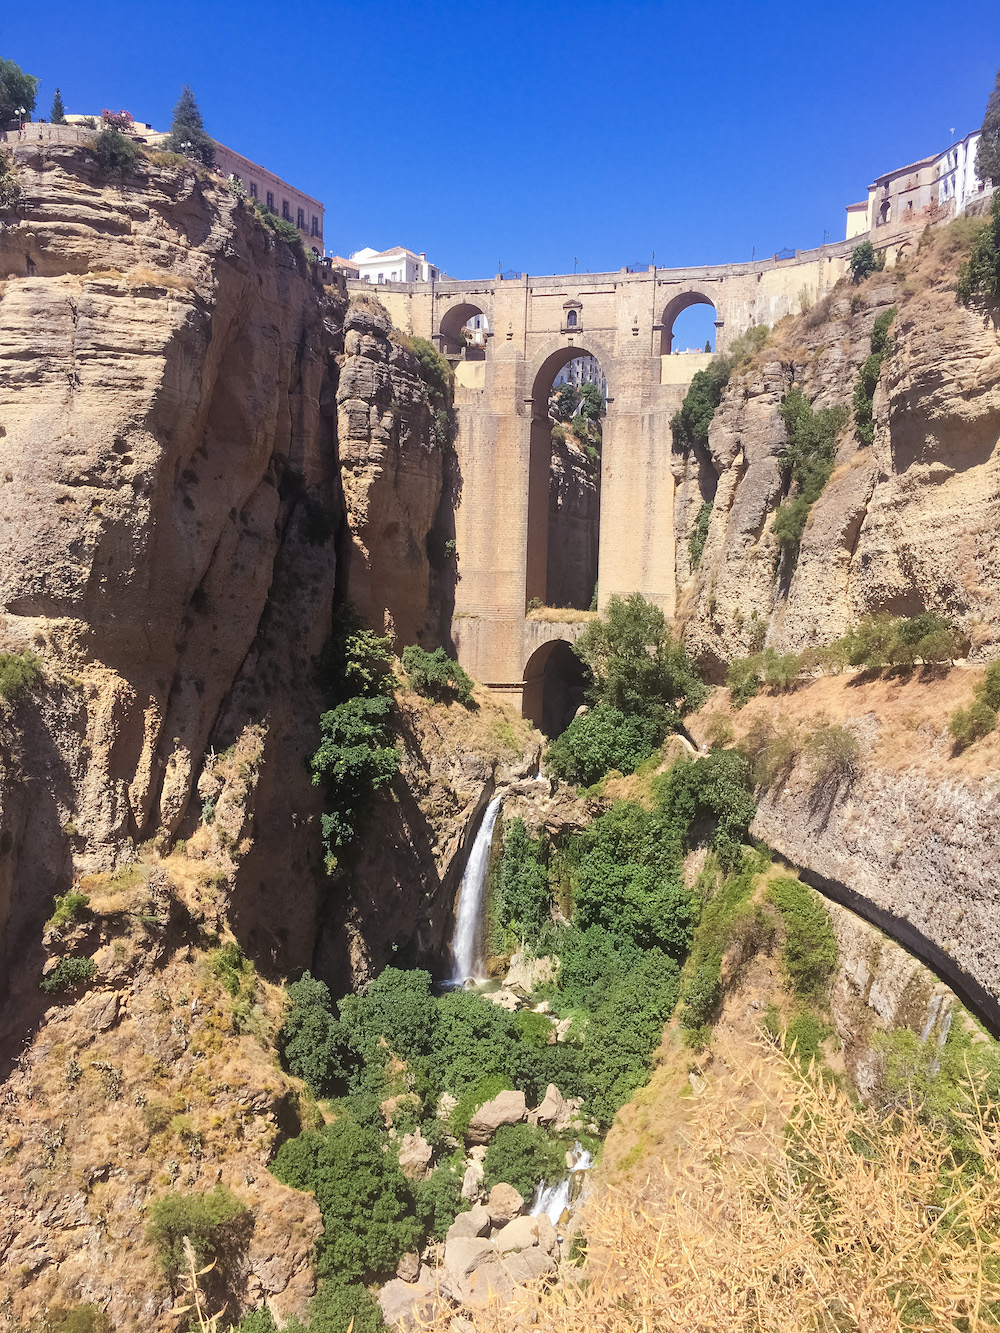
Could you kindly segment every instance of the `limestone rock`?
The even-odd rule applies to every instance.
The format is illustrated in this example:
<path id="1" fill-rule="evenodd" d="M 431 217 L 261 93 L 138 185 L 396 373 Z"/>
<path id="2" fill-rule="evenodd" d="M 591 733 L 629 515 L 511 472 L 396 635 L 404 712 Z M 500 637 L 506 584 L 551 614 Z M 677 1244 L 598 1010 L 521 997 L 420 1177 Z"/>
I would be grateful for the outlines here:
<path id="1" fill-rule="evenodd" d="M 527 1116 L 527 1108 L 524 1093 L 517 1091 L 504 1091 L 478 1109 L 470 1121 L 468 1135 L 470 1141 L 475 1144 L 485 1144 L 490 1140 L 498 1128 L 503 1125 L 523 1122 Z"/>
<path id="2" fill-rule="evenodd" d="M 543 1214 L 536 1217 L 524 1216 L 515 1218 L 500 1230 L 492 1240 L 500 1254 L 528 1249 L 533 1246 L 539 1245 L 547 1254 L 555 1253 L 558 1245 L 556 1233 L 548 1217 Z"/>
<path id="3" fill-rule="evenodd" d="M 524 1206 L 524 1198 L 514 1187 L 504 1183 L 499 1183 L 491 1189 L 486 1206 L 493 1227 L 502 1227 L 520 1214 Z"/>
<path id="4" fill-rule="evenodd" d="M 499 1007 L 511 1012 L 517 1011 L 520 1007 L 521 1002 L 519 996 L 512 990 L 505 986 L 498 990 L 484 993 L 484 998 Z"/>
<path id="5" fill-rule="evenodd" d="M 507 1254 L 504 1260 L 507 1271 L 515 1283 L 526 1283 L 555 1273 L 558 1267 L 556 1258 L 538 1245 Z"/>
<path id="6" fill-rule="evenodd" d="M 403 1175 L 410 1179 L 425 1180 L 430 1173 L 430 1165 L 433 1155 L 433 1148 L 423 1137 L 420 1132 L 403 1134 L 399 1151 L 399 1164 Z"/>
<path id="7" fill-rule="evenodd" d="M 522 998 L 530 997 L 539 987 L 552 981 L 558 969 L 558 960 L 548 956 L 535 959 L 528 958 L 522 953 L 515 953 L 511 958 L 507 975 L 504 982 L 504 987 Z"/>
<path id="8" fill-rule="evenodd" d="M 415 1252 L 408 1252 L 402 1256 L 397 1265 L 396 1276 L 405 1283 L 415 1283 L 420 1275 L 421 1267 L 421 1262 L 419 1254 Z"/>
<path id="9" fill-rule="evenodd" d="M 562 1120 L 567 1116 L 569 1108 L 567 1103 L 557 1087 L 549 1083 L 544 1099 L 533 1113 L 534 1123 L 542 1125 L 549 1125 Z"/>
<path id="10" fill-rule="evenodd" d="M 482 1204 L 475 1204 L 472 1209 L 458 1214 L 448 1230 L 446 1239 L 449 1243 L 452 1239 L 475 1238 L 486 1236 L 490 1229 L 490 1214 Z"/>
<path id="11" fill-rule="evenodd" d="M 484 1169 L 481 1162 L 470 1162 L 464 1172 L 461 1190 L 461 1197 L 467 1200 L 474 1201 L 479 1198 L 484 1177 Z"/>
<path id="12" fill-rule="evenodd" d="M 446 1246 L 444 1270 L 448 1287 L 455 1298 L 467 1304 L 484 1304 L 494 1295 L 508 1296 L 512 1292 L 514 1284 L 496 1248 L 489 1240 L 459 1237 L 449 1241 Z"/>
<path id="13" fill-rule="evenodd" d="M 119 997 L 117 991 L 95 992 L 80 1003 L 80 1017 L 83 1024 L 92 1031 L 103 1032 L 109 1029 L 117 1022 L 119 1013 Z"/>

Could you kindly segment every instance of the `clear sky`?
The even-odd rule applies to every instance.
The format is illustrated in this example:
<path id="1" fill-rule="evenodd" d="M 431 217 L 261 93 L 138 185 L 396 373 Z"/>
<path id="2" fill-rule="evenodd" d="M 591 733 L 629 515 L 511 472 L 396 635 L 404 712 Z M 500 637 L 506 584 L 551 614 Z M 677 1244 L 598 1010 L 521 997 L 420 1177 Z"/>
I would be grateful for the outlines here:
<path id="1" fill-rule="evenodd" d="M 637 261 L 670 265 L 726 261 L 843 238 L 845 204 L 863 197 L 875 174 L 939 150 L 980 123 L 1000 59 L 999 0 L 737 3 L 564 2 L 322 3 L 295 7 L 261 0 L 156 0 L 128 7 L 50 0 L 43 6 L 5 4 L 0 19 L 0 53 L 42 79 L 37 113 L 47 117 L 55 85 L 60 85 L 67 110 L 89 113 L 113 106 L 166 129 L 182 82 L 192 84 L 211 134 L 325 201 L 327 249 L 345 254 L 365 246 L 408 245 L 458 277 L 487 276 L 502 267 L 538 272 L 615 269 Z"/>

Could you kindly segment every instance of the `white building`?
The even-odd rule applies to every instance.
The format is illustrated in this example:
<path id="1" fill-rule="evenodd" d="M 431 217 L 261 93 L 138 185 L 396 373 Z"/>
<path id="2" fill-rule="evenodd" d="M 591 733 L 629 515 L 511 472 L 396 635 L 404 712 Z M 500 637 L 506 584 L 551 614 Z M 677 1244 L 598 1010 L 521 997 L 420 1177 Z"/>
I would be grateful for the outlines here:
<path id="1" fill-rule="evenodd" d="M 975 158 L 981 131 L 975 130 L 942 152 L 883 174 L 870 185 L 867 199 L 847 206 L 847 240 L 887 226 L 891 231 L 963 214 L 972 200 L 992 192 L 975 173 Z"/>
<path id="2" fill-rule="evenodd" d="M 350 256 L 351 263 L 357 268 L 361 280 L 375 284 L 390 282 L 428 282 L 437 280 L 441 270 L 427 262 L 425 253 L 417 254 L 401 246 L 380 252 L 367 247 Z"/>
<path id="3" fill-rule="evenodd" d="M 587 383 L 593 384 L 606 396 L 606 379 L 598 360 L 590 355 L 580 355 L 569 361 L 558 373 L 553 382 L 553 389 L 564 383 L 570 384 L 578 388 Z"/>

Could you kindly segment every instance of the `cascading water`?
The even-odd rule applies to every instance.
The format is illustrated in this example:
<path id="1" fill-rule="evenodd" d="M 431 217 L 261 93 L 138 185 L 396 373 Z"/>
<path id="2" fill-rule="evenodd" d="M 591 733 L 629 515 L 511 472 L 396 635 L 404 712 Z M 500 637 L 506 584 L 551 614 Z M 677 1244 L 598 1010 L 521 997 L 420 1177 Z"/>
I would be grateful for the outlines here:
<path id="1" fill-rule="evenodd" d="M 537 1187 L 530 1209 L 530 1216 L 546 1215 L 554 1226 L 558 1224 L 564 1213 L 570 1208 L 574 1175 L 589 1169 L 592 1164 L 591 1154 L 576 1143 L 575 1148 L 578 1157 L 569 1169 L 569 1174 L 561 1181 L 548 1187 L 543 1179 Z"/>
<path id="2" fill-rule="evenodd" d="M 495 796 L 488 806 L 470 852 L 459 890 L 455 926 L 451 949 L 452 963 L 451 985 L 462 986 L 470 979 L 479 979 L 484 963 L 482 944 L 486 881 L 494 828 L 502 800 L 502 796 Z"/>

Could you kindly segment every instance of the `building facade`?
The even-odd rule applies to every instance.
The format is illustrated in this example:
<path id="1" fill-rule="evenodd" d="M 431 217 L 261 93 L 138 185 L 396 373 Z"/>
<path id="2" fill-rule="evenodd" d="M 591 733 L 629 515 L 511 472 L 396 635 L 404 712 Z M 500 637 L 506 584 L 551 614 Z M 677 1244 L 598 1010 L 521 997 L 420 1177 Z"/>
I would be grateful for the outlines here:
<path id="1" fill-rule="evenodd" d="M 442 276 L 439 268 L 427 262 L 426 253 L 417 254 L 402 246 L 398 246 L 382 252 L 369 248 L 365 248 L 351 255 L 349 260 L 357 268 L 362 281 L 375 284 L 382 284 L 390 282 L 435 282 Z"/>
<path id="2" fill-rule="evenodd" d="M 977 129 L 941 152 L 881 175 L 870 185 L 867 199 L 847 206 L 847 239 L 885 228 L 894 230 L 962 214 L 972 200 L 993 192 L 975 173 L 975 159 L 980 133 Z"/>

